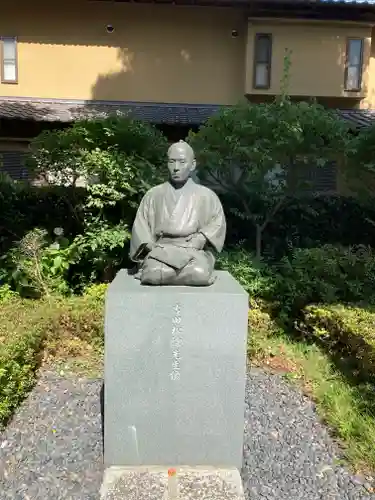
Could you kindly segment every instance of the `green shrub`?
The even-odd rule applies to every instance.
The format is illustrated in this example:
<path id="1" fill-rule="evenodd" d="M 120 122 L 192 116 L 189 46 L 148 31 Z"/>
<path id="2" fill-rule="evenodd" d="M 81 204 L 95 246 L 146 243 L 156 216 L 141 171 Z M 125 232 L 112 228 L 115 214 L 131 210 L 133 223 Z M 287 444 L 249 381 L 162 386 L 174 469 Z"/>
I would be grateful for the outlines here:
<path id="1" fill-rule="evenodd" d="M 0 303 L 0 427 L 4 425 L 17 407 L 35 384 L 37 371 L 43 359 L 49 359 L 53 357 L 67 358 L 77 356 L 88 358 L 92 350 L 101 354 L 103 346 L 104 319 L 103 312 L 104 302 L 98 298 L 87 296 L 62 299 L 55 299 L 50 301 L 13 298 Z"/>
<path id="2" fill-rule="evenodd" d="M 82 207 L 88 194 L 84 188 L 72 188 L 61 186 L 49 186 L 37 187 L 26 184 L 4 183 L 0 181 L 0 255 L 4 253 L 17 242 L 21 240 L 25 234 L 37 227 L 45 229 L 52 236 L 54 227 L 63 227 L 66 236 L 70 238 L 81 232 L 83 220 Z"/>
<path id="3" fill-rule="evenodd" d="M 375 128 L 373 125 L 368 127 L 363 127 L 355 137 L 352 150 L 348 158 L 347 167 L 343 172 L 346 183 L 350 188 L 352 192 L 357 194 L 362 198 L 373 198 L 375 183 L 375 165 L 374 161 L 375 141 Z"/>
<path id="4" fill-rule="evenodd" d="M 84 295 L 99 300 L 103 301 L 105 297 L 106 291 L 107 293 L 108 284 L 104 283 L 100 284 L 94 284 L 87 287 L 84 291 Z"/>
<path id="5" fill-rule="evenodd" d="M 244 250 L 232 249 L 221 254 L 217 262 L 217 268 L 223 270 L 228 271 L 245 289 L 251 297 L 266 297 L 271 295 L 273 283 L 273 278 L 270 270 L 266 264 L 261 259 L 257 259 L 253 254 Z"/>
<path id="6" fill-rule="evenodd" d="M 274 267 L 276 272 L 274 292 L 281 310 L 292 317 L 298 316 L 299 312 L 307 305 L 313 303 L 323 303 L 371 301 L 375 299 L 374 285 L 375 281 L 375 261 L 371 249 L 363 248 L 347 248 L 329 245 L 325 245 L 319 248 L 303 249 L 295 249 L 289 257 L 284 257 L 279 264 Z"/>
<path id="7" fill-rule="evenodd" d="M 72 342 L 76 346 L 78 341 L 80 348 L 84 349 L 90 346 L 100 351 L 104 344 L 104 302 L 100 297 L 94 296 L 85 296 L 81 297 L 73 297 L 56 301 L 51 310 L 49 323 L 46 329 L 46 350 L 49 356 L 54 356 L 67 357 L 78 354 L 75 349 L 71 352 Z"/>
<path id="8" fill-rule="evenodd" d="M 277 213 L 270 223 L 269 230 L 265 236 L 266 253 L 277 259 L 281 258 L 295 248 L 315 248 L 327 244 L 347 247 L 368 246 L 375 248 L 375 231 L 371 221 L 375 219 L 375 203 L 363 203 L 358 199 L 345 196 L 320 196 L 292 198 L 286 202 L 285 207 Z"/>
<path id="9" fill-rule="evenodd" d="M 375 233 L 372 221 L 375 221 L 375 203 L 361 203 L 358 199 L 341 196 L 319 196 L 288 198 L 269 223 L 268 230 L 264 232 L 263 237 L 264 256 L 277 261 L 296 248 L 314 248 L 326 244 L 349 246 L 365 245 L 375 248 Z M 233 245 L 239 242 L 250 251 L 255 250 L 255 228 L 245 219 L 241 219 L 233 214 L 233 208 L 236 212 L 241 208 L 238 200 L 228 194 L 220 194 L 226 215 L 228 227 L 227 244 Z M 249 201 L 249 209 L 256 213 L 262 210 L 261 206 L 262 202 L 255 194 Z"/>
<path id="10" fill-rule="evenodd" d="M 125 160 L 124 166 L 124 176 L 141 190 L 147 189 L 147 183 L 160 173 L 160 169 L 163 165 L 168 145 L 167 138 L 151 124 L 122 114 L 115 114 L 102 119 L 86 119 L 75 121 L 71 127 L 62 130 L 44 131 L 31 142 L 31 154 L 28 160 L 28 165 L 36 175 L 50 181 L 51 175 L 63 185 L 75 185 L 81 176 L 99 176 L 100 181 L 106 173 L 106 164 L 120 160 Z M 128 170 L 129 165 L 127 159 L 131 159 L 138 166 L 140 159 L 143 163 L 141 171 L 133 170 L 130 178 Z M 100 159 L 105 161 L 102 169 L 99 163 Z M 141 193 L 134 192 L 135 197 L 139 197 Z"/>
<path id="11" fill-rule="evenodd" d="M 0 259 L 2 266 L 0 273 L 0 279 L 7 282 L 22 296 L 26 297 L 39 298 L 43 296 L 49 297 L 54 294 L 68 295 L 70 291 L 66 278 L 67 271 L 74 256 L 71 248 L 68 244 L 68 240 L 61 235 L 55 237 L 55 241 L 49 238 L 46 230 L 36 228 L 26 234 L 16 246 Z M 62 228 L 56 228 L 56 231 L 61 229 Z"/>
<path id="12" fill-rule="evenodd" d="M 8 284 L 3 284 L 5 285 L 0 285 L 0 303 L 3 302 L 8 301 L 17 297 L 19 295 L 15 292 L 14 292 Z"/>
<path id="13" fill-rule="evenodd" d="M 11 300 L 1 304 L 0 309 L 0 426 L 4 424 L 34 384 L 36 379 L 36 370 L 40 363 L 40 353 L 43 347 L 45 322 L 41 320 L 39 308 L 34 309 L 34 304 L 18 300 Z"/>
<path id="14" fill-rule="evenodd" d="M 311 305 L 305 308 L 303 315 L 303 321 L 302 325 L 305 331 L 309 333 L 321 341 L 332 349 L 348 354 L 353 355 L 359 363 L 362 369 L 371 373 L 375 372 L 375 307 L 367 307 L 349 306 L 340 304 L 326 306 L 322 305 Z"/>
<path id="15" fill-rule="evenodd" d="M 31 153 L 28 159 L 28 167 L 39 177 L 50 183 L 56 182 L 63 186 L 76 187 L 79 180 L 85 180 L 90 196 L 83 211 L 86 218 L 88 214 L 105 216 L 104 220 L 116 223 L 122 221 L 129 222 L 127 211 L 132 215 L 140 199 L 149 187 L 164 178 L 166 173 L 165 161 L 168 144 L 166 137 L 149 123 L 134 119 L 128 116 L 115 115 L 102 119 L 77 121 L 68 129 L 43 132 L 31 142 Z"/>

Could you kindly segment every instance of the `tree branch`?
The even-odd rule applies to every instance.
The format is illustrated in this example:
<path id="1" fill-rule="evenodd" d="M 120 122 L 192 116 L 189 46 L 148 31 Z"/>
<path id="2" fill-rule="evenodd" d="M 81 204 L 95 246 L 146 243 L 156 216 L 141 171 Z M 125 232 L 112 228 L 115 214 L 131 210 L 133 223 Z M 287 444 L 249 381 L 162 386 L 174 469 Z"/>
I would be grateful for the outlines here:
<path id="1" fill-rule="evenodd" d="M 212 173 L 212 171 L 209 171 L 210 175 L 214 180 L 216 182 L 225 190 L 227 191 L 230 190 L 230 186 L 228 190 L 228 185 L 225 185 L 217 176 Z M 237 190 L 233 189 L 234 192 Z M 234 186 L 233 187 L 234 189 Z"/>
<path id="2" fill-rule="evenodd" d="M 286 196 L 284 196 L 280 198 L 271 211 L 268 213 L 264 222 L 260 227 L 261 231 L 263 231 L 268 224 L 280 208 L 282 205 L 286 198 Z"/>

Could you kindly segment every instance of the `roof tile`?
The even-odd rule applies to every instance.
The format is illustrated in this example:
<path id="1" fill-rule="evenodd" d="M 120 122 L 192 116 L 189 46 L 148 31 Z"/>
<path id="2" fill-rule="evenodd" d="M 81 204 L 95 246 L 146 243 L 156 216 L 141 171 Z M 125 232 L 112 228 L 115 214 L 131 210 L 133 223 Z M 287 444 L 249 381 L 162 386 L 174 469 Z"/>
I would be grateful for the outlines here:
<path id="1" fill-rule="evenodd" d="M 28 98 L 14 98 L 0 97 L 0 118 L 39 121 L 68 123 L 81 118 L 95 118 L 107 116 L 113 113 L 129 113 L 136 118 L 145 120 L 156 124 L 183 125 L 198 125 L 204 122 L 213 114 L 220 109 L 221 105 L 179 104 L 132 102 L 90 101 L 45 100 Z M 349 122 L 354 129 L 365 127 L 375 123 L 375 110 L 337 109 L 338 115 Z"/>
<path id="2" fill-rule="evenodd" d="M 85 118 L 106 116 L 112 113 L 131 113 L 134 117 L 160 124 L 200 124 L 221 107 L 220 106 L 210 105 L 204 105 L 128 102 L 115 102 L 91 101 L 93 102 L 26 99 L 9 99 L 0 97 L 0 118 L 56 122 L 70 122 L 80 118 Z"/>

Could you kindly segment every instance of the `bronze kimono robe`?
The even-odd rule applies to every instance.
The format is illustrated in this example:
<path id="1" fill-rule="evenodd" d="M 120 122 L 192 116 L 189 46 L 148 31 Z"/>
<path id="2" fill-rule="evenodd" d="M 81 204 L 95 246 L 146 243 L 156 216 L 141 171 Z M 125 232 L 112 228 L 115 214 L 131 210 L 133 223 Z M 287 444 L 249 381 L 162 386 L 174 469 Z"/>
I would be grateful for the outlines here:
<path id="1" fill-rule="evenodd" d="M 159 284 L 186 284 L 183 278 L 185 275 L 199 274 L 201 278 L 196 284 L 210 284 L 202 282 L 211 278 L 215 260 L 214 253 L 220 253 L 223 247 L 226 233 L 226 221 L 220 200 L 213 191 L 189 179 L 182 188 L 176 189 L 168 181 L 149 190 L 143 198 L 138 209 L 133 226 L 130 250 L 130 257 L 133 261 L 142 263 L 141 281 Z M 198 250 L 189 246 L 188 237 L 201 232 L 206 237 L 206 244 L 203 250 Z M 155 247 L 149 254 L 145 253 L 146 244 Z M 176 282 L 175 277 L 181 277 Z M 152 275 L 152 279 L 147 278 Z"/>

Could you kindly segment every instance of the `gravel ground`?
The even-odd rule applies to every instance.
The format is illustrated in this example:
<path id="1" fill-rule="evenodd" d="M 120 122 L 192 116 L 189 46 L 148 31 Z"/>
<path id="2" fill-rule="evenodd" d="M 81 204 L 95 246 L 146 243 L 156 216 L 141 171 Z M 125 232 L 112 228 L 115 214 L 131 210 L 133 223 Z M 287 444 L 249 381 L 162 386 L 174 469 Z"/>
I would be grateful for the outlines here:
<path id="1" fill-rule="evenodd" d="M 97 500 L 102 476 L 102 450 L 99 394 L 101 385 L 100 381 L 64 378 L 47 371 L 42 376 L 37 386 L 0 438 L 0 500 Z M 247 390 L 247 404 L 244 469 L 242 473 L 248 500 L 375 500 L 375 496 L 365 478 L 353 477 L 341 466 L 337 465 L 338 450 L 314 412 L 313 404 L 279 376 L 253 368 L 249 375 Z"/>
<path id="2" fill-rule="evenodd" d="M 257 370 L 251 370 L 247 387 L 247 411 L 245 429 L 244 469 L 242 474 L 248 498 L 254 500 L 375 500 L 375 494 L 371 492 L 371 484 L 364 478 L 350 475 L 342 466 L 337 465 L 339 455 L 337 447 L 330 437 L 325 427 L 320 422 L 315 412 L 313 403 L 280 376 Z"/>

